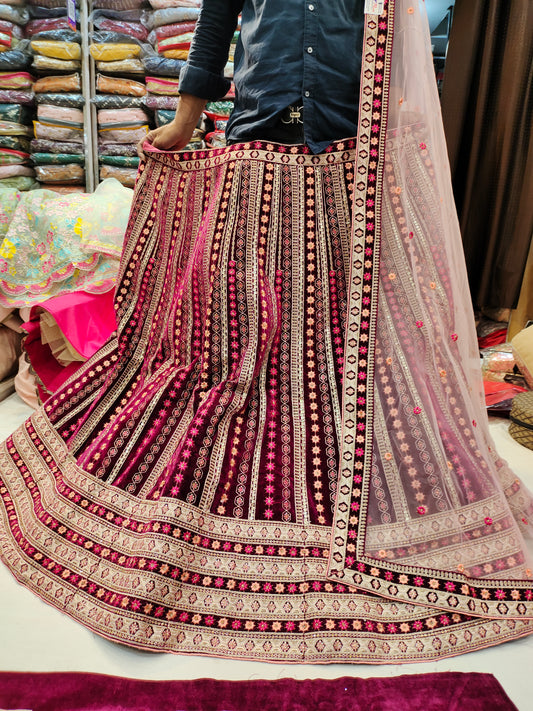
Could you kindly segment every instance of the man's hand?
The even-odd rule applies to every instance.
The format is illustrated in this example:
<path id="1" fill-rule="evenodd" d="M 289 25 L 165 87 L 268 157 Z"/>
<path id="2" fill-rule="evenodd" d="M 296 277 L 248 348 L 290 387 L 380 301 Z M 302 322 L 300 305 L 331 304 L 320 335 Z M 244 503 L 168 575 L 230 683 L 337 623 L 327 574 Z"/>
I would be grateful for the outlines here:
<path id="1" fill-rule="evenodd" d="M 206 104 L 206 100 L 186 94 L 182 94 L 180 98 L 174 119 L 170 123 L 150 131 L 137 145 L 137 152 L 141 160 L 145 158 L 143 148 L 143 144 L 146 142 L 150 144 L 155 148 L 162 150 L 181 150 L 189 143 L 195 129 Z"/>

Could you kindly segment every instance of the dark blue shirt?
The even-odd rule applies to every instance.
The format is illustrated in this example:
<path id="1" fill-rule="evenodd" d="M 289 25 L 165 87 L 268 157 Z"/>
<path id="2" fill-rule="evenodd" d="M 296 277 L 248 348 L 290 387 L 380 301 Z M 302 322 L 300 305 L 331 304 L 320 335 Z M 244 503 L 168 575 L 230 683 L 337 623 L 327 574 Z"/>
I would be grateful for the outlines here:
<path id="1" fill-rule="evenodd" d="M 249 135 L 260 135 L 260 128 L 274 125 L 283 109 L 292 104 L 303 104 L 305 141 L 314 152 L 321 152 L 334 140 L 356 135 L 364 17 L 364 0 L 204 0 L 187 63 L 180 76 L 180 91 L 209 100 L 219 99 L 227 93 L 230 83 L 223 75 L 232 36 L 237 26 L 238 16 L 242 11 L 241 31 L 234 60 L 235 106 L 228 124 L 227 137 L 230 141 L 246 140 Z"/>

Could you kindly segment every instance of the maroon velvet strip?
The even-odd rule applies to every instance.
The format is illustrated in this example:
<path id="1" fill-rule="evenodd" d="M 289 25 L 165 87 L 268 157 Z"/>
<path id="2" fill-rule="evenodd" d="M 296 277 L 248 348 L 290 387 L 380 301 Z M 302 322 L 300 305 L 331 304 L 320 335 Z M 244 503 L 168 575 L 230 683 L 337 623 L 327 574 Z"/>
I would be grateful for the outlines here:
<path id="1" fill-rule="evenodd" d="M 491 708 L 500 711 L 518 711 L 494 676 L 488 674 L 451 672 L 364 679 L 346 677 L 333 680 L 318 679 L 297 681 L 292 679 L 241 681 L 224 681 L 209 679 L 186 681 L 146 681 L 83 673 L 43 673 L 1 672 L 0 677 L 0 708 L 5 709 L 29 709 L 37 711 L 257 711 L 389 711 L 486 711 Z"/>

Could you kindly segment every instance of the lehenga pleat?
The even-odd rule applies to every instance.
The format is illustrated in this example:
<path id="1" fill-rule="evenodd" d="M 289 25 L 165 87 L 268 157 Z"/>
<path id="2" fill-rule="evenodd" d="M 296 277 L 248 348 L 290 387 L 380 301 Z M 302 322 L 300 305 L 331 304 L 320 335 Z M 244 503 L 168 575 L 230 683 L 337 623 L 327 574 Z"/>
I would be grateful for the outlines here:
<path id="1" fill-rule="evenodd" d="M 442 151 L 437 130 L 425 120 L 424 106 L 399 89 L 393 52 L 429 44 L 418 8 L 398 0 L 366 20 L 359 134 L 356 139 L 335 142 L 323 155 L 312 155 L 306 147 L 256 143 L 190 153 L 150 152 L 138 175 L 116 294 L 117 333 L 5 443 L 0 453 L 0 540 L 2 559 L 25 586 L 101 635 L 142 649 L 290 662 L 405 662 L 453 655 L 529 634 L 533 624 L 531 570 L 523 535 L 532 512 L 529 494 L 493 452 L 479 388 L 479 370 L 465 297 L 464 263 L 459 258 L 446 178 L 438 169 Z"/>

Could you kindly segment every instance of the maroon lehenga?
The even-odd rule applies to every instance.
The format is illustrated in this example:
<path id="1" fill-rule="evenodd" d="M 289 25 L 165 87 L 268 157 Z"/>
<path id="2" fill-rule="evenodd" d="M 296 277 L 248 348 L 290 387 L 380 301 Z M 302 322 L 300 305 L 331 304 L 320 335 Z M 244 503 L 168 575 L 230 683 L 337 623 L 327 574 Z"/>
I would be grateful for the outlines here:
<path id="1" fill-rule="evenodd" d="M 532 574 L 523 536 L 533 509 L 528 492 L 493 452 L 481 395 L 479 367 L 448 174 L 433 77 L 428 69 L 429 39 L 417 6 L 389 0 L 381 16 L 367 15 L 363 54 L 360 121 L 358 139 L 334 143 L 324 155 L 312 155 L 306 148 L 257 143 L 195 153 L 151 153 L 139 173 L 116 296 L 117 334 L 6 442 L 0 454 L 1 496 L 0 539 L 2 558 L 18 579 L 41 597 L 105 637 L 144 649 L 293 662 L 402 662 L 458 654 L 532 632 Z"/>

